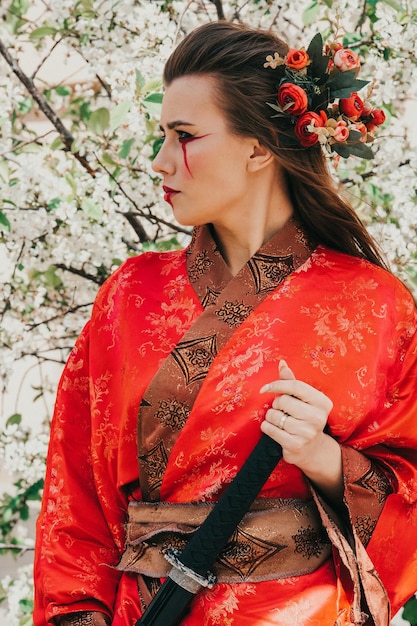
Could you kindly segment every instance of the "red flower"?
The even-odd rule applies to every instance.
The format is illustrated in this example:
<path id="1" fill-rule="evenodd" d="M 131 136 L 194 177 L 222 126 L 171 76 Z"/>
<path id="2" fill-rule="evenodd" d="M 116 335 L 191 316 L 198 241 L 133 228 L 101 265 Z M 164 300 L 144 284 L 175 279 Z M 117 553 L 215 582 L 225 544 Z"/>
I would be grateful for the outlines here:
<path id="1" fill-rule="evenodd" d="M 300 87 L 292 83 L 284 83 L 279 88 L 277 97 L 279 105 L 288 113 L 298 116 L 305 112 L 307 110 L 308 102 L 306 92 Z"/>
<path id="2" fill-rule="evenodd" d="M 286 65 L 291 68 L 299 70 L 309 65 L 310 61 L 309 56 L 305 50 L 290 49 L 286 56 Z"/>
<path id="3" fill-rule="evenodd" d="M 341 98 L 339 101 L 339 108 L 340 112 L 348 117 L 353 120 L 357 120 L 362 115 L 364 108 L 364 104 L 362 100 L 358 95 L 357 92 L 353 92 L 349 98 Z"/>
<path id="4" fill-rule="evenodd" d="M 345 48 L 341 48 L 335 52 L 333 61 L 335 66 L 342 72 L 352 70 L 360 67 L 360 62 L 359 55 Z"/>
<path id="5" fill-rule="evenodd" d="M 376 125 L 380 125 L 384 123 L 386 118 L 384 111 L 380 109 L 374 109 L 371 113 L 371 122 Z"/>
<path id="6" fill-rule="evenodd" d="M 314 145 L 318 140 L 318 134 L 309 130 L 310 125 L 317 128 L 325 126 L 327 119 L 326 112 L 322 111 L 318 114 L 308 111 L 301 115 L 298 119 L 294 128 L 294 131 L 297 138 L 302 146 L 307 147 Z"/>

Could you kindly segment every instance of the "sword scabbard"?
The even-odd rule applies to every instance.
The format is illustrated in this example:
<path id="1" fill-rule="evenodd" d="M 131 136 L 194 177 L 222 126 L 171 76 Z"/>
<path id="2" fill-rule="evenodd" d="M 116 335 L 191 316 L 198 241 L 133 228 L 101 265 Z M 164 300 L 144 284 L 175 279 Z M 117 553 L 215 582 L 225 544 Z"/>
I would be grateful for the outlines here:
<path id="1" fill-rule="evenodd" d="M 201 578 L 205 579 L 217 556 L 222 550 L 263 486 L 276 465 L 282 457 L 282 447 L 264 433 L 244 464 L 203 523 L 192 536 L 182 553 L 175 555 L 176 562 L 173 569 L 173 579 L 170 575 L 156 595 L 140 620 L 136 621 L 136 626 L 177 626 L 186 613 L 188 606 L 199 589 L 192 582 Z M 181 582 L 181 578 L 176 575 L 178 571 L 191 581 Z"/>

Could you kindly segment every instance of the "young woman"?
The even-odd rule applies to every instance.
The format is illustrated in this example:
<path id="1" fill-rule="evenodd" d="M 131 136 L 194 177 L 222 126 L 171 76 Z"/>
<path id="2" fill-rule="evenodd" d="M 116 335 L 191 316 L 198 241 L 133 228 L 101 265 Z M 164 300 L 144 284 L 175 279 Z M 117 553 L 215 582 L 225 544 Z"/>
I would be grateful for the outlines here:
<path id="1" fill-rule="evenodd" d="M 184 251 L 146 254 L 127 261 L 100 289 L 91 318 L 71 354 L 60 383 L 51 437 L 43 506 L 38 525 L 35 572 L 36 594 L 34 624 L 133 626 L 170 568 L 163 556 L 168 547 L 182 547 L 238 471 L 263 432 L 282 445 L 283 456 L 214 566 L 218 584 L 197 594 L 182 624 L 212 626 L 389 624 L 390 617 L 415 590 L 417 438 L 416 401 L 416 312 L 411 294 L 385 268 L 375 246 L 355 214 L 337 192 L 327 169 L 323 148 L 346 155 L 362 149 L 379 116 L 356 96 L 356 78 L 351 73 L 353 97 L 346 97 L 315 44 L 306 51 L 290 50 L 272 34 L 225 22 L 204 25 L 185 38 L 166 63 L 161 127 L 164 142 L 152 166 L 162 176 L 165 198 L 179 223 L 194 227 L 192 241 Z M 338 114 L 321 96 L 324 87 L 340 98 Z M 336 44 L 329 50 L 335 66 L 344 50 Z M 345 114 L 352 102 L 356 113 Z"/>

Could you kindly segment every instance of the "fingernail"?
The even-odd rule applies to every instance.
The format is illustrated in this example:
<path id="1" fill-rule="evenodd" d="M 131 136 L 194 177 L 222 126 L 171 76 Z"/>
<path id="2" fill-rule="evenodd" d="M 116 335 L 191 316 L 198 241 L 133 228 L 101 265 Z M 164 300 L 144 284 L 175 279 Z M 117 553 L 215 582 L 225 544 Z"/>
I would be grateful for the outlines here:
<path id="1" fill-rule="evenodd" d="M 270 391 L 271 386 L 269 385 L 271 384 L 267 384 L 265 385 L 260 389 L 260 393 L 266 393 L 264 392 Z"/>
<path id="2" fill-rule="evenodd" d="M 288 367 L 288 366 L 285 360 L 281 359 L 279 362 L 279 370 L 281 370 L 286 367 Z"/>

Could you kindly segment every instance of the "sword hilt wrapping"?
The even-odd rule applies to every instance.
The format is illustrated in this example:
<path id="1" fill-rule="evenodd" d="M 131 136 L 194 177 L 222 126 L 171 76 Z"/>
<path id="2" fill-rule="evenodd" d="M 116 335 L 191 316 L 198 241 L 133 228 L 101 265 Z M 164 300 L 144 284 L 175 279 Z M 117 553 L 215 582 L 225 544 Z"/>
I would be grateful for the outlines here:
<path id="1" fill-rule="evenodd" d="M 263 435 L 232 482 L 227 488 L 210 514 L 193 535 L 191 539 L 178 558 L 182 563 L 200 575 L 205 576 L 219 554 L 225 546 L 245 514 L 248 510 L 271 473 L 282 456 L 282 447 L 267 435 Z"/>

